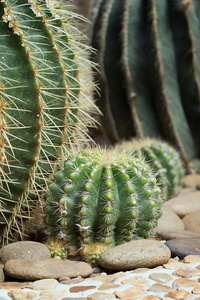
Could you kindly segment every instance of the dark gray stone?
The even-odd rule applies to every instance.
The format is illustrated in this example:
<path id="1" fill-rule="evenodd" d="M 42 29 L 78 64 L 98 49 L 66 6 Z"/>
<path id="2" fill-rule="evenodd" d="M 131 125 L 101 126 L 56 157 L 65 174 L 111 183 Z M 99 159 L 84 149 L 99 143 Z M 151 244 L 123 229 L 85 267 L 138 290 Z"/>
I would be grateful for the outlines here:
<path id="1" fill-rule="evenodd" d="M 198 237 L 192 237 L 190 238 L 182 238 L 172 239 L 165 242 L 165 245 L 170 249 L 172 257 L 178 256 L 181 259 L 188 255 L 200 255 L 200 238 Z"/>

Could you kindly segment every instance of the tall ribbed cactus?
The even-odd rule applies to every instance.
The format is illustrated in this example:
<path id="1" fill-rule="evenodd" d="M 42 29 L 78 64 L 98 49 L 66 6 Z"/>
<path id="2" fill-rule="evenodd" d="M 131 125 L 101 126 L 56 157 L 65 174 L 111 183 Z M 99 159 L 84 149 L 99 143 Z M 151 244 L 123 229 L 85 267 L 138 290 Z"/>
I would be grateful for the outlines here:
<path id="1" fill-rule="evenodd" d="M 110 140 L 114 143 L 133 137 L 141 138 L 145 137 L 156 138 L 162 137 L 179 150 L 188 172 L 192 170 L 191 162 L 199 164 L 200 150 L 200 139 L 199 135 L 200 125 L 200 88 L 199 84 L 200 68 L 199 54 L 200 40 L 199 34 L 200 20 L 199 0 L 193 0 L 189 1 L 179 0 L 102 0 L 94 23 L 92 43 L 94 47 L 99 50 L 92 58 L 99 63 L 101 72 L 96 75 L 101 87 L 101 96 L 97 103 L 104 113 L 103 122 Z"/>
<path id="2" fill-rule="evenodd" d="M 100 252 L 104 249 L 116 245 L 135 239 L 152 236 L 154 233 L 153 229 L 157 226 L 157 219 L 162 215 L 161 206 L 163 202 L 160 196 L 160 188 L 157 187 L 155 178 L 149 166 L 138 158 L 125 153 L 120 153 L 114 150 L 97 149 L 92 149 L 84 150 L 76 155 L 70 155 L 64 163 L 64 167 L 53 175 L 55 179 L 49 186 L 49 194 L 46 198 L 46 204 L 45 211 L 47 215 L 46 221 L 47 225 L 47 231 L 53 236 L 62 240 L 66 247 L 69 255 L 75 255 L 81 249 L 80 253 L 87 256 L 88 252 Z"/>
<path id="3" fill-rule="evenodd" d="M 79 145 L 86 141 L 87 127 L 92 125 L 94 121 L 89 115 L 89 111 L 94 109 L 95 105 L 87 94 L 91 89 L 90 63 L 87 58 L 88 54 L 88 46 L 81 41 L 85 38 L 77 28 L 77 19 L 81 17 L 73 13 L 70 3 L 63 4 L 57 1 L 33 0 L 6 0 L 0 2 L 0 102 L 1 106 L 0 115 L 0 143 L 1 147 L 0 166 L 0 235 L 5 239 L 10 239 L 15 232 L 23 231 L 22 219 L 28 217 L 30 208 L 32 204 L 28 197 L 34 198 L 43 185 L 47 185 L 49 174 L 53 171 L 55 162 L 64 155 L 75 145 Z"/>
<path id="4" fill-rule="evenodd" d="M 182 181 L 184 174 L 184 169 L 179 154 L 175 149 L 165 142 L 158 140 L 147 138 L 146 139 L 126 141 L 118 145 L 115 146 L 118 151 L 126 152 L 134 155 L 138 155 L 144 158 L 147 164 L 154 170 L 154 174 L 160 187 L 162 191 L 162 197 L 166 200 L 176 196 L 181 192 L 182 186 Z"/>

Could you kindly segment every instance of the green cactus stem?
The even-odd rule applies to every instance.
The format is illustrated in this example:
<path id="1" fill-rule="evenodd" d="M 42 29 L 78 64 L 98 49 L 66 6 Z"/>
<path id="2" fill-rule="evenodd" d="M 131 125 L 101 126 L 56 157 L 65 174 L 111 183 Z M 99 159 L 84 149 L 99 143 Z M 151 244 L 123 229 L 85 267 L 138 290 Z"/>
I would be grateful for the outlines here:
<path id="1" fill-rule="evenodd" d="M 186 1 L 176 0 L 174 1 L 168 0 L 169 9 L 170 23 L 172 30 L 173 38 L 176 54 L 176 61 L 181 97 L 185 112 L 198 150 L 198 154 L 200 154 L 200 137 L 199 133 L 200 103 L 200 67 L 198 62 L 200 61 L 200 45 L 199 41 L 200 19 L 199 9 L 198 5 L 199 1 Z"/>
<path id="2" fill-rule="evenodd" d="M 184 174 L 184 170 L 182 162 L 178 151 L 167 143 L 160 140 L 145 138 L 147 139 L 135 140 L 127 141 L 120 144 L 115 147 L 120 151 L 126 152 L 134 155 L 138 155 L 144 158 L 145 160 L 154 171 L 155 176 L 158 184 L 162 191 L 162 195 L 163 199 L 168 200 L 173 197 L 177 196 L 182 190 L 182 181 Z"/>
<path id="3" fill-rule="evenodd" d="M 184 162 L 187 166 L 188 158 L 191 159 L 197 156 L 197 150 L 193 138 L 183 107 L 181 100 L 176 69 L 176 63 L 173 42 L 172 34 L 169 23 L 167 1 L 152 0 L 146 1 L 148 10 L 148 25 L 149 49 L 151 54 L 149 57 L 150 64 L 149 64 L 151 72 L 154 76 L 150 76 L 157 113 L 159 111 L 157 116 L 163 132 L 163 137 L 172 144 L 177 146 Z"/>
<path id="4" fill-rule="evenodd" d="M 200 17 L 198 0 L 189 1 L 173 0 L 104 0 L 98 1 L 96 18 L 94 22 L 92 44 L 98 51 L 93 57 L 94 61 L 99 63 L 101 72 L 96 76 L 101 88 L 100 98 L 97 96 L 97 103 L 103 112 L 102 123 L 110 140 L 114 144 L 133 138 L 160 138 L 175 146 L 178 150 L 188 173 L 194 172 L 194 166 L 199 165 L 199 150 L 200 146 L 199 129 L 199 85 L 198 81 L 199 73 L 199 41 L 198 32 Z M 123 113 L 128 109 L 129 113 Z"/>
<path id="5" fill-rule="evenodd" d="M 97 97 L 98 101 L 97 104 L 100 108 L 103 114 L 102 121 L 107 130 L 107 133 L 112 143 L 119 142 L 122 138 L 128 138 L 129 135 L 133 135 L 135 131 L 134 125 L 130 121 L 132 118 L 132 112 L 127 101 L 126 90 L 124 84 L 124 75 L 120 63 L 122 52 L 122 44 L 120 38 L 120 33 L 122 29 L 121 20 L 121 12 L 123 9 L 123 1 L 119 0 L 118 1 L 110 0 L 108 1 L 102 0 L 99 5 L 99 9 L 94 26 L 92 42 L 93 47 L 98 50 L 97 54 L 92 57 L 99 65 L 100 73 L 96 73 L 96 80 L 98 80 L 101 91 L 101 97 Z"/>
<path id="6" fill-rule="evenodd" d="M 60 239 L 64 242 L 69 255 L 77 255 L 78 251 L 83 256 L 91 252 L 88 246 L 92 245 L 101 252 L 102 248 L 108 248 L 134 239 L 145 238 L 154 235 L 154 229 L 157 225 L 157 219 L 162 215 L 161 206 L 163 202 L 160 195 L 161 190 L 156 184 L 156 180 L 151 171 L 150 167 L 138 158 L 124 153 L 120 153 L 111 149 L 107 150 L 98 148 L 84 150 L 80 153 L 68 156 L 65 162 L 63 168 L 54 174 L 54 180 L 49 186 L 49 193 L 46 199 L 46 204 L 45 211 L 47 215 L 46 219 L 47 231 L 52 236 Z M 93 258 L 98 256 L 96 252 Z"/>
<path id="7" fill-rule="evenodd" d="M 148 70 L 148 59 L 146 35 L 146 28 L 144 10 L 145 8 L 144 1 L 138 0 L 126 0 L 124 3 L 123 22 L 122 33 L 122 42 L 123 46 L 122 61 L 124 72 L 125 77 L 126 75 L 126 83 L 127 91 L 130 107 L 135 111 L 134 118 L 134 122 L 137 128 L 136 133 L 138 137 L 148 136 L 151 137 L 155 137 L 161 134 L 161 132 L 155 111 L 147 78 Z"/>
<path id="8" fill-rule="evenodd" d="M 63 4 L 57 1 L 33 0 L 29 1 L 23 0 L 5 0 L 0 2 L 0 101 L 1 105 L 0 118 L 0 143 L 1 147 L 0 168 L 1 175 L 0 196 L 0 233 L 3 241 L 15 239 L 15 233 L 23 233 L 22 219 L 29 218 L 29 212 L 40 192 L 48 183 L 49 174 L 53 171 L 55 163 L 59 159 L 75 146 L 83 144 L 87 139 L 87 128 L 95 123 L 88 111 L 95 110 L 95 105 L 87 94 L 91 89 L 92 83 L 90 74 L 91 64 L 87 58 L 89 47 L 81 41 L 85 38 L 76 26 L 79 16 L 72 12 L 70 3 Z"/>

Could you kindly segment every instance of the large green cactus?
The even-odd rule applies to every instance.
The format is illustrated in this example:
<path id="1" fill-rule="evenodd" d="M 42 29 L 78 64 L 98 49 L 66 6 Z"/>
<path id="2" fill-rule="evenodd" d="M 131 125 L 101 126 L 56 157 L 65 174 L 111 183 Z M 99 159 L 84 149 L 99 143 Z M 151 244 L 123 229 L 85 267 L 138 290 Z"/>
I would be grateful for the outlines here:
<path id="1" fill-rule="evenodd" d="M 104 113 L 102 122 L 105 127 L 110 140 L 114 143 L 133 137 L 141 138 L 145 137 L 156 138 L 163 138 L 179 150 L 187 171 L 193 171 L 192 161 L 199 162 L 200 148 L 199 130 L 200 126 L 200 87 L 199 83 L 200 69 L 199 53 L 200 41 L 199 33 L 200 21 L 199 0 L 193 0 L 189 1 L 177 0 L 101 0 L 98 9 L 98 13 L 94 23 L 92 43 L 99 52 L 92 58 L 99 63 L 101 72 L 97 77 L 102 91 L 97 103 Z"/>
<path id="2" fill-rule="evenodd" d="M 145 160 L 150 166 L 154 171 L 155 176 L 160 187 L 162 191 L 162 197 L 166 200 L 176 196 L 181 192 L 182 186 L 182 181 L 184 174 L 184 170 L 183 165 L 178 152 L 172 147 L 168 143 L 158 140 L 146 138 L 146 139 L 126 141 L 116 146 L 119 151 L 130 153 L 144 157 Z"/>
<path id="3" fill-rule="evenodd" d="M 163 202 L 160 196 L 160 189 L 156 184 L 156 180 L 149 166 L 138 158 L 124 153 L 120 153 L 114 150 L 97 149 L 92 149 L 84 150 L 76 155 L 70 155 L 64 163 L 64 167 L 53 175 L 55 179 L 49 186 L 49 194 L 46 198 L 46 204 L 45 211 L 47 215 L 46 221 L 47 225 L 47 230 L 51 236 L 58 238 L 64 242 L 69 255 L 75 255 L 81 248 L 81 254 L 85 255 L 94 250 L 101 252 L 103 247 L 110 247 L 135 239 L 146 238 L 154 234 L 153 228 L 157 226 L 157 219 L 162 215 L 161 206 Z"/>
<path id="4" fill-rule="evenodd" d="M 63 4 L 57 1 L 33 0 L 6 0 L 0 2 L 0 102 L 1 106 L 0 115 L 0 144 L 1 148 L 0 165 L 0 235 L 5 239 L 10 239 L 15 232 L 23 231 L 22 219 L 29 217 L 29 210 L 33 203 L 27 197 L 36 198 L 38 191 L 48 183 L 47 179 L 54 168 L 55 161 L 62 157 L 75 145 L 85 143 L 87 134 L 87 127 L 92 125 L 94 121 L 88 113 L 96 107 L 86 93 L 91 90 L 90 62 L 87 58 L 88 54 L 88 46 L 82 42 L 84 37 L 78 29 L 76 20 L 80 17 L 73 12 L 70 3 Z"/>

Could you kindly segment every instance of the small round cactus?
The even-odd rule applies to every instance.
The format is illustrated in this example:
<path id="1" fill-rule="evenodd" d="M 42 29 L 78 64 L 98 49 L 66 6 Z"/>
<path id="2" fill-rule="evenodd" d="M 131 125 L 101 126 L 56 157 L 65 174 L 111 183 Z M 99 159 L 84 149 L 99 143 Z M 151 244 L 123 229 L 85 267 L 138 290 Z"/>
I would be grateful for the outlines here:
<path id="1" fill-rule="evenodd" d="M 46 243 L 47 246 L 51 254 L 52 259 L 53 258 L 57 258 L 57 257 L 62 259 L 66 259 L 67 257 L 67 252 L 63 244 L 60 240 L 52 238 L 49 238 Z"/>
<path id="2" fill-rule="evenodd" d="M 153 139 L 147 138 L 145 139 L 128 141 L 116 146 L 120 151 L 136 154 L 140 156 L 142 155 L 146 161 L 155 172 L 154 174 L 160 186 L 162 191 L 162 195 L 164 199 L 169 199 L 177 195 L 181 192 L 182 185 L 182 181 L 184 174 L 184 169 L 178 152 L 171 146 L 165 142 Z"/>
<path id="3" fill-rule="evenodd" d="M 156 183 L 156 179 L 153 175 L 149 166 L 137 157 L 124 153 L 120 153 L 112 149 L 104 149 L 94 148 L 85 150 L 73 155 L 69 155 L 64 164 L 63 168 L 54 174 L 54 181 L 49 186 L 49 193 L 46 199 L 46 206 L 45 206 L 47 230 L 51 236 L 56 237 L 64 242 L 69 255 L 76 255 L 78 254 L 89 257 L 91 252 L 96 252 L 95 256 L 98 257 L 98 250 L 100 254 L 103 247 L 107 248 L 130 241 L 134 239 L 146 238 L 155 234 L 153 228 L 157 226 L 157 219 L 162 215 L 161 206 L 163 202 L 160 195 L 161 190 Z M 95 251 L 89 249 L 89 245 L 94 245 Z M 98 243 L 101 247 L 97 247 Z"/>

